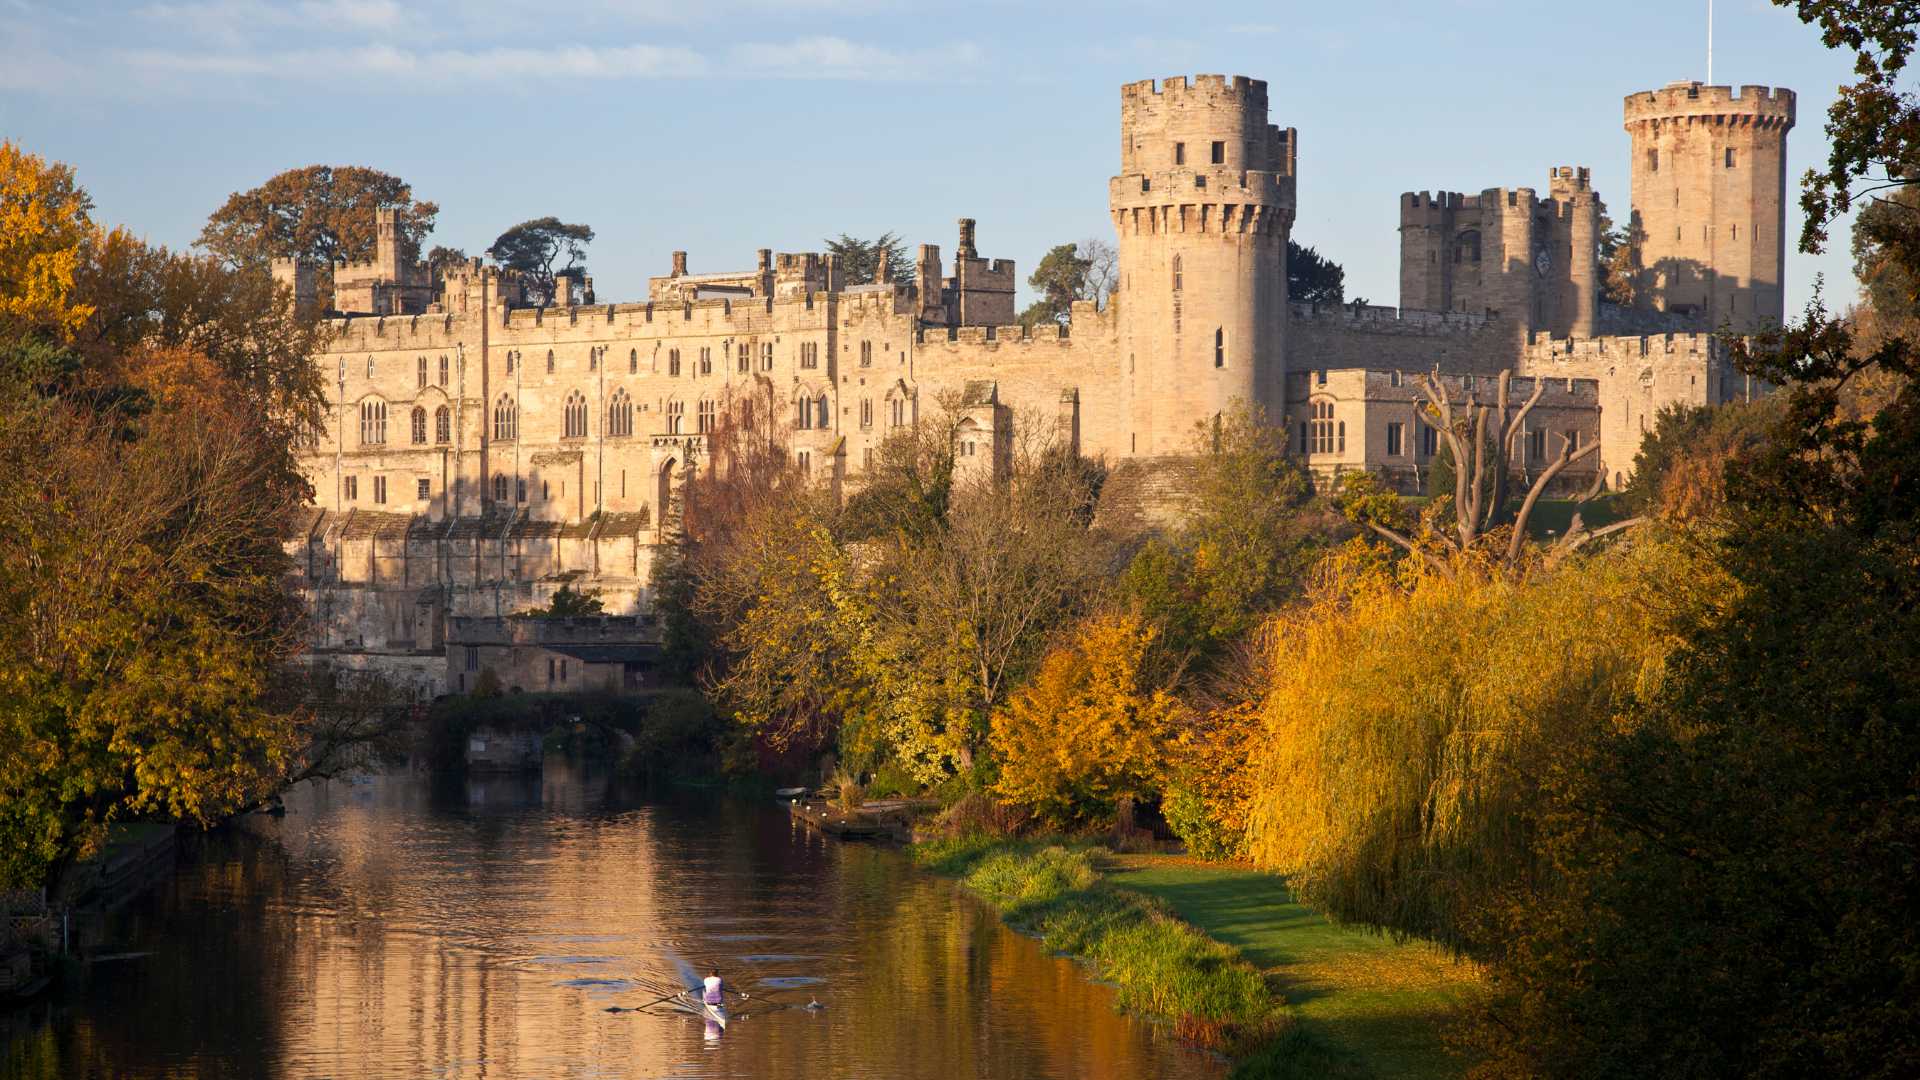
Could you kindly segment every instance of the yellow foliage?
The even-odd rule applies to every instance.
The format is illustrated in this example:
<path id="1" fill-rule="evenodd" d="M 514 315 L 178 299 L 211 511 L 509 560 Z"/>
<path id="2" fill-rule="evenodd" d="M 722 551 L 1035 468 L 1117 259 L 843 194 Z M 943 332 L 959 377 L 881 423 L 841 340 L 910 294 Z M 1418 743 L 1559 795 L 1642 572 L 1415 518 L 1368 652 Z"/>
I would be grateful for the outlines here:
<path id="1" fill-rule="evenodd" d="M 1321 579 L 1310 603 L 1276 618 L 1260 711 L 1264 722 L 1251 756 L 1254 788 L 1249 809 L 1249 852 L 1259 864 L 1290 873 L 1311 900 L 1336 914 L 1454 942 L 1462 908 L 1532 866 L 1532 809 L 1540 780 L 1567 749 L 1610 725 L 1628 699 L 1653 689 L 1677 640 L 1676 622 L 1685 612 L 1712 602 L 1719 574 L 1681 544 L 1648 542 L 1526 578 L 1503 575 L 1419 576 L 1401 583 L 1356 562 Z"/>
<path id="2" fill-rule="evenodd" d="M 50 164 L 7 141 L 0 143 L 0 327 L 48 330 L 67 338 L 92 314 L 92 306 L 71 303 L 82 246 L 94 232 L 88 214 L 92 204 L 84 191 L 75 185 L 72 168 L 58 163 Z"/>
<path id="3" fill-rule="evenodd" d="M 1002 765 L 994 794 L 1005 800 L 1031 807 L 1053 825 L 1082 824 L 1111 809 L 1120 798 L 1144 799 L 1158 790 L 1168 763 L 1166 747 L 1183 713 L 1172 694 L 1149 685 L 1143 666 L 1157 634 L 1138 614 L 1109 612 L 1083 619 L 1066 642 L 1047 653 L 1031 683 L 1014 695 L 992 719 L 992 740 Z"/>

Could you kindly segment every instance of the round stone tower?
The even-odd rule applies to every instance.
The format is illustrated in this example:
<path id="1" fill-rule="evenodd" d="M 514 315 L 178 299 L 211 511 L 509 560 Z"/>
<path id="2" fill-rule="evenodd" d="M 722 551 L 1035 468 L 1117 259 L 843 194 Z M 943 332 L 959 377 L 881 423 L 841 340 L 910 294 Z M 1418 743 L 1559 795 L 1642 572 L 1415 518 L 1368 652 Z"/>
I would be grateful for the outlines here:
<path id="1" fill-rule="evenodd" d="M 1624 99 L 1625 128 L 1630 135 L 1632 221 L 1639 234 L 1636 304 L 1691 315 L 1706 329 L 1728 324 L 1740 331 L 1783 320 L 1783 273 L 1785 254 L 1786 140 L 1795 122 L 1796 94 L 1784 88 L 1711 86 L 1678 81 L 1656 91 L 1637 93 Z"/>
<path id="2" fill-rule="evenodd" d="M 1122 415 L 1129 429 L 1120 437 L 1121 452 L 1146 456 L 1189 452 L 1196 425 L 1227 410 L 1236 400 L 1260 404 L 1277 423 L 1284 407 L 1284 338 L 1287 319 L 1286 246 L 1295 210 L 1296 133 L 1269 125 L 1265 81 L 1202 75 L 1130 84 L 1122 88 L 1122 173 L 1110 182 L 1110 205 L 1118 235 Z"/>

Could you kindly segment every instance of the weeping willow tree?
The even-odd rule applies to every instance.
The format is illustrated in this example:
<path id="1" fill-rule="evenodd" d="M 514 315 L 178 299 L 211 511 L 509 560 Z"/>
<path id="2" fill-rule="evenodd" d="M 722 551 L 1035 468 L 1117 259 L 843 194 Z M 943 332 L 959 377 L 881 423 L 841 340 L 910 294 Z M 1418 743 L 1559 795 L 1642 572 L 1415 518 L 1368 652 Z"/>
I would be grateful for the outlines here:
<path id="1" fill-rule="evenodd" d="M 1549 575 L 1440 574 L 1410 559 L 1400 565 L 1412 581 L 1352 560 L 1329 560 L 1312 602 L 1275 619 L 1258 735 L 1250 755 L 1249 854 L 1261 865 L 1288 873 L 1304 899 L 1341 919 L 1437 940 L 1463 953 L 1476 954 L 1472 913 L 1506 888 L 1539 872 L 1535 848 L 1538 784 L 1568 750 L 1606 728 L 1627 701 L 1657 685 L 1673 640 L 1668 628 L 1687 605 L 1707 602 L 1709 572 L 1678 546 L 1647 543 L 1563 566 Z M 1677 600 L 1671 582 L 1689 583 Z"/>

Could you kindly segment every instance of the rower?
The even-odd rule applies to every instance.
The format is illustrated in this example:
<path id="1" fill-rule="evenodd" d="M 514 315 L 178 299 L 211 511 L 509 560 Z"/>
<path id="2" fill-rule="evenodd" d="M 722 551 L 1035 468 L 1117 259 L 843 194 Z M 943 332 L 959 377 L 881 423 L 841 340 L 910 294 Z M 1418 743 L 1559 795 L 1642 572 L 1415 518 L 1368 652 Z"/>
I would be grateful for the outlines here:
<path id="1" fill-rule="evenodd" d="M 718 1006 L 724 1004 L 724 997 L 726 989 L 717 968 L 712 968 L 704 981 L 703 1002 L 711 1006 Z"/>

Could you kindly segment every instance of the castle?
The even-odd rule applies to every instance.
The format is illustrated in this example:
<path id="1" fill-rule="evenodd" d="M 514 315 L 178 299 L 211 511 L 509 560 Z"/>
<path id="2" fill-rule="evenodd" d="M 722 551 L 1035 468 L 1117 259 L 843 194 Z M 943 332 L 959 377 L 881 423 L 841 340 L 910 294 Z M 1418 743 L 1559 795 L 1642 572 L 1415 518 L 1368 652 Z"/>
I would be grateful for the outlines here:
<path id="1" fill-rule="evenodd" d="M 1067 326 L 1016 324 L 1014 263 L 979 255 L 974 221 L 962 219 L 950 271 L 937 245 L 918 247 L 914 285 L 848 284 L 834 256 L 761 252 L 751 270 L 693 274 L 682 251 L 639 302 L 595 303 L 590 281 L 558 280 L 555 306 L 527 306 L 518 276 L 473 262 L 434 287 L 425 268 L 402 259 L 395 211 L 380 211 L 374 261 L 334 266 L 334 344 L 319 360 L 330 391 L 328 424 L 302 444 L 316 503 L 293 549 L 316 622 L 316 650 L 397 673 L 427 692 L 467 688 L 478 651 L 449 638 L 450 618 L 504 615 L 540 604 L 562 581 L 599 590 L 610 612 L 644 614 L 661 513 L 723 417 L 780 425 L 798 464 L 825 484 L 857 483 L 882 441 L 951 392 L 964 408 L 960 434 L 973 467 L 998 467 L 1023 423 L 1112 464 L 1188 453 L 1196 425 L 1244 400 L 1287 422 L 1289 446 L 1317 476 L 1372 469 L 1407 492 L 1421 489 L 1438 446 L 1416 417 L 1418 376 L 1437 371 L 1459 400 L 1511 371 L 1521 398 L 1548 379 L 1514 465 L 1527 474 L 1597 438 L 1602 449 L 1563 476 L 1569 486 L 1624 483 L 1642 435 L 1663 406 L 1727 402 L 1755 391 L 1728 365 L 1712 332 L 1781 320 L 1787 134 L 1795 120 L 1791 90 L 1677 83 L 1625 99 L 1632 158 L 1632 304 L 1605 303 L 1598 249 L 1603 205 L 1584 168 L 1554 167 L 1545 197 L 1527 187 L 1402 195 L 1400 306 L 1315 309 L 1289 301 L 1285 252 L 1295 213 L 1299 134 L 1271 124 L 1264 81 L 1205 75 L 1122 87 L 1120 167 L 1107 192 L 1117 239 L 1118 283 L 1108 304 L 1076 303 Z M 273 270 L 300 298 L 312 296 L 312 268 L 283 260 Z"/>

